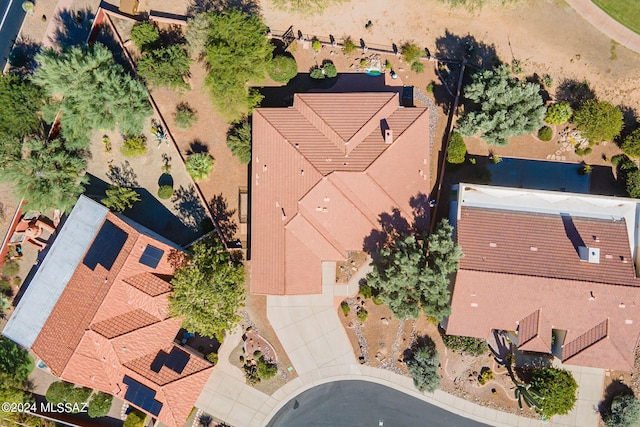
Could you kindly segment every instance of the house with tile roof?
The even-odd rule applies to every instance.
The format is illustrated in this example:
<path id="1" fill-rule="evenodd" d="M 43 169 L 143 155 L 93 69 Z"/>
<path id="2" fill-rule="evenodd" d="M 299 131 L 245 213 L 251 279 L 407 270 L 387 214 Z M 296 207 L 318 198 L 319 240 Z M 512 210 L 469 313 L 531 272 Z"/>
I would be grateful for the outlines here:
<path id="1" fill-rule="evenodd" d="M 552 355 L 565 364 L 633 372 L 635 351 L 640 335 L 640 280 L 637 276 L 638 264 L 640 201 L 635 199 L 478 185 L 462 183 L 457 187 L 457 199 L 450 205 L 450 220 L 455 226 L 457 238 L 464 254 L 455 281 L 452 298 L 452 313 L 445 323 L 447 334 L 487 338 L 495 331 L 507 331 L 520 351 Z"/>
<path id="2" fill-rule="evenodd" d="M 335 267 L 335 263 L 347 259 L 349 251 L 362 251 L 364 238 L 376 230 L 381 231 L 379 214 L 396 211 L 407 220 L 413 219 L 412 197 L 429 193 L 430 160 L 429 113 L 426 108 L 403 108 L 396 92 L 375 93 L 313 93 L 295 94 L 292 107 L 285 108 L 259 108 L 253 111 L 251 227 L 251 292 L 255 294 L 282 295 L 321 294 L 323 280 L 336 281 L 326 277 Z"/>
<path id="3" fill-rule="evenodd" d="M 32 279 L 2 333 L 25 348 L 30 349 L 57 377 L 70 382 L 114 395 L 170 427 L 183 426 L 213 368 L 212 364 L 175 342 L 182 319 L 170 317 L 167 297 L 172 288 L 169 282 L 174 271 L 169 259 L 169 254 L 182 248 L 123 216 L 115 214 L 91 199 L 81 196 Z"/>

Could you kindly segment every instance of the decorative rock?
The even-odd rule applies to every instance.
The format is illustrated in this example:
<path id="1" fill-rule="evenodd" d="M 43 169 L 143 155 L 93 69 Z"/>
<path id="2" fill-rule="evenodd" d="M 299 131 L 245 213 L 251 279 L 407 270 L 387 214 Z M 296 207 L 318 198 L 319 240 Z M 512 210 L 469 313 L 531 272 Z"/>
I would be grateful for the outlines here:
<path id="1" fill-rule="evenodd" d="M 389 321 L 388 319 L 383 317 L 382 319 L 381 317 L 381 323 L 386 326 L 387 325 L 389 325 Z"/>

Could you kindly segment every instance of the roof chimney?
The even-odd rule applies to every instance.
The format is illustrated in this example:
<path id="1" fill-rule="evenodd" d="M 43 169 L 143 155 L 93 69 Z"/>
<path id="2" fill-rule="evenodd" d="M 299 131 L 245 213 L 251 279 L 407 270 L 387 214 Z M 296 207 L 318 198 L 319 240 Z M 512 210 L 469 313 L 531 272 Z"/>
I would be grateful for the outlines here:
<path id="1" fill-rule="evenodd" d="M 393 140 L 393 131 L 390 129 L 385 129 L 385 143 L 388 144 L 392 144 Z"/>
<path id="2" fill-rule="evenodd" d="M 598 264 L 600 259 L 600 248 L 595 248 L 583 246 L 579 246 L 578 249 L 579 256 L 581 261 L 591 263 Z"/>

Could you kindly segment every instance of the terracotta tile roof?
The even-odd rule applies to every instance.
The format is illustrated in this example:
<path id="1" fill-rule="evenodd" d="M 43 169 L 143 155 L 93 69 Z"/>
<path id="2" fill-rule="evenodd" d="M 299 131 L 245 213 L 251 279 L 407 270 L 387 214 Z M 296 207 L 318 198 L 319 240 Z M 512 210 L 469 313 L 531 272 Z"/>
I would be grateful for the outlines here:
<path id="1" fill-rule="evenodd" d="M 625 285 L 636 285 L 640 283 L 635 277 L 635 269 L 631 254 L 625 220 L 610 220 L 582 217 L 462 206 L 457 226 L 457 237 L 465 256 L 460 263 L 460 269 L 507 273 L 572 280 L 578 280 Z M 577 247 L 581 245 L 600 249 L 599 264 L 580 261 Z"/>
<path id="2" fill-rule="evenodd" d="M 520 321 L 518 327 L 518 348 L 521 350 L 547 353 L 551 352 L 551 346 L 552 328 L 550 324 L 543 315 L 539 309 L 533 313 Z"/>
<path id="3" fill-rule="evenodd" d="M 608 336 L 608 320 L 605 320 L 587 331 L 583 334 L 572 341 L 563 346 L 562 358 L 563 362 L 571 359 L 571 358 L 585 349 L 597 343 Z"/>
<path id="4" fill-rule="evenodd" d="M 125 282 L 147 294 L 154 297 L 171 291 L 172 287 L 170 283 L 166 281 L 154 274 L 149 272 L 145 272 L 140 274 L 124 279 Z"/>
<path id="5" fill-rule="evenodd" d="M 167 293 L 171 285 L 162 278 L 172 276 L 173 270 L 167 255 L 174 249 L 171 245 L 141 233 L 116 215 L 109 213 L 105 221 L 126 233 L 126 240 L 119 252 L 109 254 L 94 247 L 90 268 L 82 262 L 76 269 L 33 345 L 31 350 L 51 368 L 53 373 L 65 380 L 113 394 L 123 400 L 128 386 L 122 382 L 126 375 L 155 391 L 162 408 L 156 418 L 165 425 L 173 427 L 183 426 L 212 369 L 212 364 L 185 351 L 188 357 L 185 368 L 181 371 L 166 372 L 166 365 L 156 372 L 152 368 L 152 363 L 159 351 L 180 347 L 173 342 L 180 329 L 181 319 L 169 317 Z M 140 263 L 141 256 L 149 243 L 164 252 L 155 268 Z M 179 398 L 172 398 L 167 390 L 175 390 L 181 393 Z M 110 256 L 114 257 L 113 265 L 107 271 L 103 265 L 110 263 Z"/>
<path id="6" fill-rule="evenodd" d="M 114 338 L 140 328 L 142 328 L 160 321 L 161 320 L 140 309 L 136 309 L 122 315 L 116 316 L 110 319 L 91 325 L 91 329 L 97 332 L 107 338 Z"/>
<path id="7" fill-rule="evenodd" d="M 407 218 L 411 217 L 410 197 L 429 192 L 429 116 L 425 108 L 400 108 L 398 94 L 388 93 L 323 94 L 295 94 L 292 108 L 258 108 L 253 113 L 253 131 L 251 293 L 280 295 L 319 293 L 321 289 L 320 265 L 318 261 L 343 260 L 348 250 L 362 250 L 364 238 L 379 227 L 379 214 L 398 208 Z M 386 129 L 391 130 L 391 139 L 385 142 Z"/>

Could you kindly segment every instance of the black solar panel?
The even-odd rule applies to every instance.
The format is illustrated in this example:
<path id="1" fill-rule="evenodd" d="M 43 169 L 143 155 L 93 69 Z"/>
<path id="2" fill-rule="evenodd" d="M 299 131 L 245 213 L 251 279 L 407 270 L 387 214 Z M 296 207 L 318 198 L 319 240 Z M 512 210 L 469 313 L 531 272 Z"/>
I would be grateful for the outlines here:
<path id="1" fill-rule="evenodd" d="M 169 354 L 165 364 L 167 367 L 178 373 L 182 373 L 189 361 L 189 354 L 175 347 L 174 347 Z"/>
<path id="2" fill-rule="evenodd" d="M 154 268 L 156 268 L 160 260 L 164 254 L 164 251 L 148 244 L 139 260 L 141 264 Z"/>
<path id="3" fill-rule="evenodd" d="M 163 405 L 155 399 L 156 392 L 152 389 L 125 375 L 122 382 L 128 386 L 124 399 L 131 403 L 156 416 L 158 415 Z"/>
<path id="4" fill-rule="evenodd" d="M 109 221 L 105 221 L 84 258 L 83 264 L 92 270 L 99 264 L 103 266 L 106 270 L 110 270 L 128 238 L 128 234 Z"/>
<path id="5" fill-rule="evenodd" d="M 151 365 L 151 370 L 157 373 L 161 370 L 162 366 L 164 366 L 167 359 L 169 355 L 165 352 L 161 350 L 158 353 Z"/>

